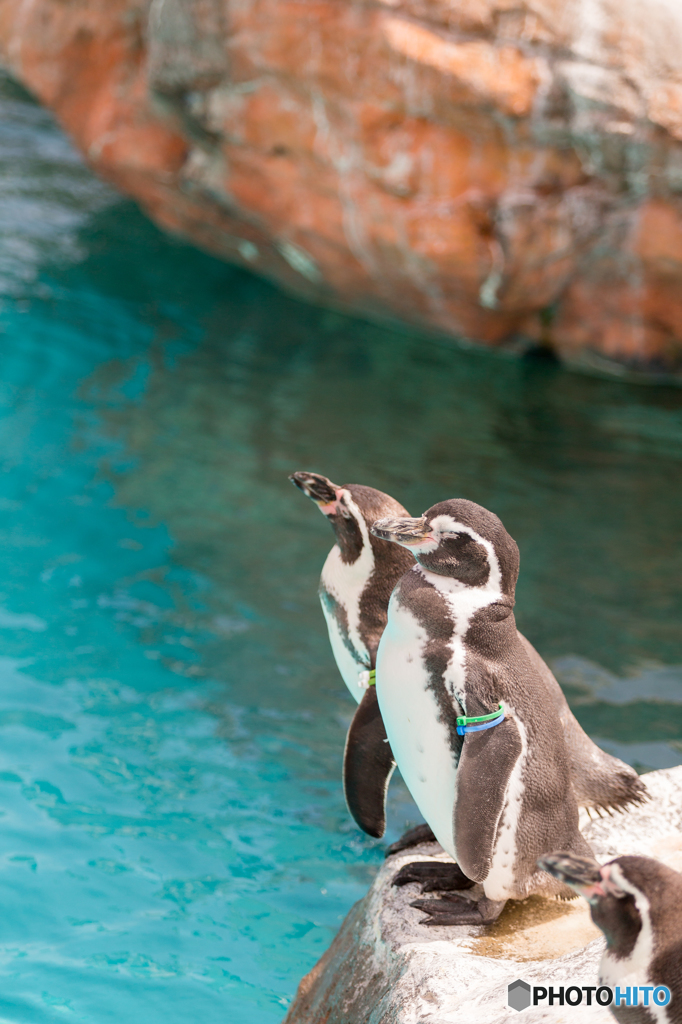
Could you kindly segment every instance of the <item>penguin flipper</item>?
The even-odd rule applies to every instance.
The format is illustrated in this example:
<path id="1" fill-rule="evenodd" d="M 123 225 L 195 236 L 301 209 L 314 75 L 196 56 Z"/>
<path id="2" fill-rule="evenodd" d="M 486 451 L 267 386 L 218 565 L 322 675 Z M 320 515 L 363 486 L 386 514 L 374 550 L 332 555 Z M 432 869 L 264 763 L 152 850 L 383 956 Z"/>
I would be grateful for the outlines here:
<path id="1" fill-rule="evenodd" d="M 457 770 L 457 793 L 454 810 L 454 832 L 458 864 L 469 878 L 482 883 L 487 877 L 493 855 L 500 818 L 504 808 L 510 778 L 523 748 L 519 730 L 513 718 L 508 718 L 493 728 L 465 736 Z"/>
<path id="2" fill-rule="evenodd" d="M 375 686 L 370 686 L 358 706 L 348 732 L 345 746 L 343 768 L 343 782 L 346 801 L 349 811 L 360 828 L 374 838 L 380 838 L 384 835 L 386 824 L 386 814 L 385 807 L 388 784 L 396 765 L 386 734 L 378 703 Z"/>

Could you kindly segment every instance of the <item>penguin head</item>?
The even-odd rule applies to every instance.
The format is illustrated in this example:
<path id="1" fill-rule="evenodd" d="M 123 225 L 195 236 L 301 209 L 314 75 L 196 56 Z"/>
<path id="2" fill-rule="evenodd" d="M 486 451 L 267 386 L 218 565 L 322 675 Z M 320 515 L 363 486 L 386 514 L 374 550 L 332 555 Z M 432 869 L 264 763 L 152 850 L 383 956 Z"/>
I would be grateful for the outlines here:
<path id="1" fill-rule="evenodd" d="M 593 921 L 606 936 L 608 950 L 618 957 L 628 957 L 643 926 L 651 928 L 652 921 L 660 922 L 669 915 L 671 907 L 678 908 L 682 894 L 682 875 L 653 859 L 639 856 L 621 856 L 602 866 L 590 858 L 575 855 L 571 853 L 558 852 L 538 859 L 538 866 L 569 886 L 589 901 Z M 674 910 L 678 930 L 678 911 Z"/>
<path id="2" fill-rule="evenodd" d="M 437 574 L 455 579 L 467 587 L 497 587 L 506 597 L 513 598 L 519 567 L 519 549 L 497 516 L 472 502 L 462 499 L 451 499 L 434 505 L 419 518 L 400 517 L 386 518 L 375 523 L 371 529 L 374 536 L 399 544 L 409 549 L 421 566 Z"/>
<path id="3" fill-rule="evenodd" d="M 338 486 L 320 474 L 301 471 L 292 474 L 288 479 L 316 503 L 333 528 L 343 561 L 351 564 L 358 559 L 365 545 L 370 544 L 375 554 L 381 550 L 390 557 L 388 544 L 370 535 L 371 528 L 377 520 L 387 516 L 407 516 L 407 510 L 390 496 L 373 488 L 355 484 Z M 412 563 L 412 559 L 407 557 L 404 570 Z"/>

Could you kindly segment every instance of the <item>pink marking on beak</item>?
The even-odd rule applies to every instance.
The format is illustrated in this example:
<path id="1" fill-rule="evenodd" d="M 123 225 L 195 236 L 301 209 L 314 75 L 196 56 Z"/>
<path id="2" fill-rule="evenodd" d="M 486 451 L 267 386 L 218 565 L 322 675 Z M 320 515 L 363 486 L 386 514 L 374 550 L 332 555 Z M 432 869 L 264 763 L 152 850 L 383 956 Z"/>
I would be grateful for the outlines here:
<path id="1" fill-rule="evenodd" d="M 606 896 L 606 886 L 598 883 L 593 883 L 589 885 L 576 886 L 581 895 L 588 901 L 596 896 Z M 610 871 L 609 867 L 606 866 L 599 869 L 604 883 L 608 882 Z"/>
<path id="2" fill-rule="evenodd" d="M 601 894 L 605 895 L 610 894 L 620 897 L 624 896 L 625 894 L 614 880 L 611 879 L 612 864 L 601 867 L 600 872 L 601 873 L 603 882 L 601 887 L 599 886 L 595 887 L 596 890 L 601 890 Z"/>
<path id="3" fill-rule="evenodd" d="M 326 504 L 318 504 L 319 509 L 323 514 L 328 515 L 337 514 L 337 502 L 333 501 Z"/>

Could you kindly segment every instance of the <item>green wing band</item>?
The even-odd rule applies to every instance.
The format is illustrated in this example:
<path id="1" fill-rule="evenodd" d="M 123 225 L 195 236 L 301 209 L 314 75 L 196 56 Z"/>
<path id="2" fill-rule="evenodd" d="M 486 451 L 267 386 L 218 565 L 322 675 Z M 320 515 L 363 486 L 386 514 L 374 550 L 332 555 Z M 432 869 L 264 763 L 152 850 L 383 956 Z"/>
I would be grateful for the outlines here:
<path id="1" fill-rule="evenodd" d="M 499 716 L 503 710 L 503 704 L 500 702 L 497 710 L 489 714 L 471 717 L 463 716 L 457 717 L 456 724 L 462 727 L 491 721 Z"/>

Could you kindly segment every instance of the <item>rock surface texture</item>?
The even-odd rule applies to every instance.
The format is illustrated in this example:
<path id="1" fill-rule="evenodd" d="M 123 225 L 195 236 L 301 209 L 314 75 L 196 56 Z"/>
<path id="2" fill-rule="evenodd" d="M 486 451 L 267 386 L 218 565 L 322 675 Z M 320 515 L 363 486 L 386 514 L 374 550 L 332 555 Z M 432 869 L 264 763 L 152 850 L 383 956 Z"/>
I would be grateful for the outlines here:
<path id="1" fill-rule="evenodd" d="M 137 198 L 157 222 L 227 259 L 241 262 L 309 298 L 372 316 L 386 316 L 492 345 L 517 345 L 524 337 L 549 345 L 569 361 L 674 371 L 682 368 L 682 4 L 675 0 L 147 0 L 1 0 L 0 59 L 41 101 L 52 108 L 98 172 Z"/>
<path id="2" fill-rule="evenodd" d="M 395 889 L 390 881 L 401 865 L 417 859 L 433 859 L 438 846 L 423 846 L 388 859 L 366 897 L 353 907 L 327 953 L 303 980 L 284 1024 L 501 1024 L 520 1019 L 529 1024 L 613 1024 L 609 1010 L 597 1006 L 528 1008 L 521 1018 L 507 1006 L 507 985 L 519 978 L 533 985 L 595 985 L 605 941 L 592 922 L 584 899 L 562 903 L 534 897 L 507 905 L 495 925 L 484 927 L 428 927 L 420 923 L 424 916 L 409 904 L 419 894 L 416 884 Z M 646 805 L 628 813 L 586 822 L 583 831 L 601 862 L 626 853 L 653 856 L 682 871 L 682 766 L 645 775 L 651 799 Z"/>

